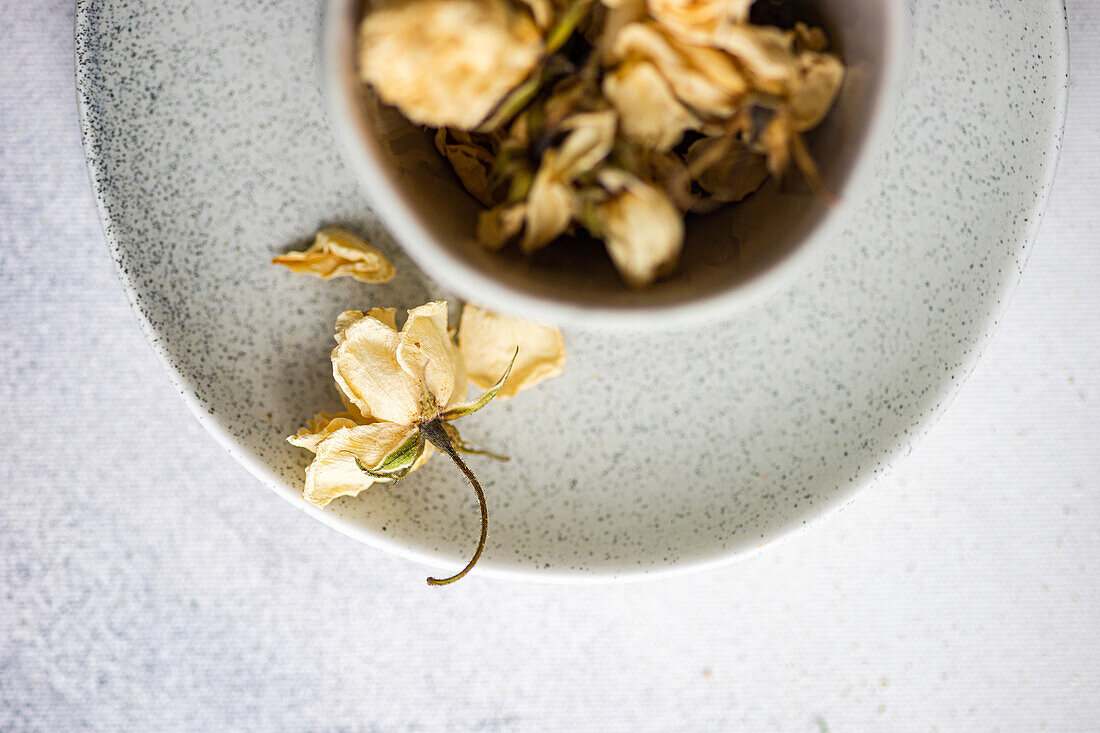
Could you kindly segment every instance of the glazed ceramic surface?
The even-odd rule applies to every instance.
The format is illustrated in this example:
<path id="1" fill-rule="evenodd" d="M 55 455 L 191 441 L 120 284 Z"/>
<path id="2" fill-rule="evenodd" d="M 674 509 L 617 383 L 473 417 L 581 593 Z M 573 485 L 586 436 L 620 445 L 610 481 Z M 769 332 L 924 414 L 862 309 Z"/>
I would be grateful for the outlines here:
<path id="1" fill-rule="evenodd" d="M 513 457 L 508 464 L 474 460 L 490 499 L 491 541 L 478 573 L 552 580 L 601 580 L 676 572 L 731 560 L 828 514 L 888 467 L 945 407 L 969 371 L 1023 267 L 1053 178 L 1065 106 L 1067 50 L 1061 3 L 917 2 L 911 7 L 911 55 L 891 136 L 876 166 L 873 192 L 823 261 L 769 299 L 710 326 L 622 334 L 566 329 L 569 362 L 564 375 L 465 420 L 464 437 Z M 458 567 L 467 557 L 477 530 L 476 503 L 454 467 L 436 458 L 396 488 L 378 486 L 319 511 L 298 498 L 308 454 L 283 442 L 318 409 L 338 407 L 328 360 L 333 320 L 341 310 L 378 305 L 410 307 L 447 295 L 423 275 L 385 232 L 337 150 L 320 98 L 317 63 L 318 2 L 88 0 L 77 5 L 77 69 L 86 153 L 109 244 L 148 337 L 188 403 L 214 436 L 268 485 L 307 512 L 370 544 L 439 566 Z M 332 222 L 367 236 L 397 264 L 398 278 L 380 287 L 293 275 L 267 261 Z"/>

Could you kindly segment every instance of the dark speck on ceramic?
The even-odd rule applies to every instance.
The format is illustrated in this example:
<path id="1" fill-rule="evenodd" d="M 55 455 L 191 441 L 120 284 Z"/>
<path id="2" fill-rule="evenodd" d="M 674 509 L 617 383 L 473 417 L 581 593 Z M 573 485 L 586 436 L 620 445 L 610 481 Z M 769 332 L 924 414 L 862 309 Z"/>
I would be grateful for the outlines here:
<path id="1" fill-rule="evenodd" d="M 563 376 L 468 419 L 463 434 L 514 459 L 509 463 L 476 462 L 491 504 L 492 532 L 480 572 L 581 580 L 678 571 L 740 556 L 845 504 L 857 489 L 885 471 L 953 397 L 1021 273 L 1052 181 L 1065 106 L 1066 36 L 1061 3 L 970 0 L 961 3 L 915 2 L 912 8 L 913 52 L 893 137 L 877 166 L 878 187 L 826 261 L 770 300 L 711 327 L 614 337 L 567 330 L 569 364 Z M 231 3 L 85 0 L 77 4 L 77 72 L 87 157 L 110 247 L 146 332 L 187 401 L 214 435 L 264 481 L 303 509 L 376 546 L 435 564 L 461 565 L 478 522 L 473 498 L 451 466 L 435 460 L 397 488 L 380 486 L 317 511 L 298 498 L 307 454 L 283 441 L 318 409 L 338 406 L 328 363 L 333 319 L 341 310 L 379 305 L 409 307 L 446 295 L 418 271 L 381 227 L 342 161 L 321 108 L 315 68 L 318 3 L 302 1 Z M 399 277 L 382 286 L 295 276 L 267 260 L 331 222 L 363 235 L 394 260 Z"/>

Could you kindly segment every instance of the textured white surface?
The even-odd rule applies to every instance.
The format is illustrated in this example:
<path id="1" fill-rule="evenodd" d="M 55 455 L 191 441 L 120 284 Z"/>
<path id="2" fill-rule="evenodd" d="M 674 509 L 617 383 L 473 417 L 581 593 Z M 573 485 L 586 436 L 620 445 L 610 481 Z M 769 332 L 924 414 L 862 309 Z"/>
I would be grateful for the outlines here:
<path id="1" fill-rule="evenodd" d="M 780 547 L 723 570 L 646 584 L 597 588 L 526 585 L 472 578 L 442 593 L 422 586 L 423 568 L 370 550 L 299 514 L 224 455 L 188 414 L 145 344 L 107 257 L 82 165 L 72 80 L 72 9 L 67 2 L 0 3 L 0 400 L 7 436 L 0 479 L 0 730 L 72 729 L 625 730 L 1096 730 L 1100 723 L 1100 465 L 1100 213 L 1100 79 L 1100 8 L 1085 0 L 1069 4 L 1072 57 L 1069 122 L 1055 192 L 1025 277 L 992 343 L 951 410 L 906 462 L 834 520 Z"/>

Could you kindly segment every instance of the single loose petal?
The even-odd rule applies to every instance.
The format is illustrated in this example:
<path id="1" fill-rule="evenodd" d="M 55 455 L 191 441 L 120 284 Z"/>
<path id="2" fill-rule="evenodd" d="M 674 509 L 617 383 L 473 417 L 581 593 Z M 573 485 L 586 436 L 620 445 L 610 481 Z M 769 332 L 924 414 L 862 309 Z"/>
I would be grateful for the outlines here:
<path id="1" fill-rule="evenodd" d="M 398 362 L 411 379 L 423 384 L 430 393 L 435 405 L 442 409 L 449 403 L 455 390 L 456 373 L 455 352 L 448 330 L 447 302 L 435 301 L 409 311 L 407 320 L 401 331 L 396 352 Z M 421 412 L 420 417 L 431 417 L 435 416 Z"/>
<path id="2" fill-rule="evenodd" d="M 623 279 L 629 286 L 639 288 L 649 284 L 660 275 L 665 274 L 674 267 L 683 243 L 683 217 L 665 194 L 656 188 L 625 172 L 612 169 L 606 169 L 600 173 L 600 182 L 614 195 L 606 201 L 596 206 L 596 215 L 607 250 Z"/>
<path id="3" fill-rule="evenodd" d="M 543 38 L 530 13 L 507 0 L 398 0 L 380 6 L 368 14 L 361 25 L 358 47 L 361 79 L 372 85 L 384 102 L 395 105 L 411 120 L 436 127 L 449 126 L 468 130 L 476 128 L 512 89 L 524 81 L 537 64 L 543 52 Z"/>
<path id="4" fill-rule="evenodd" d="M 702 138 L 691 145 L 687 152 L 688 168 L 695 172 L 695 179 L 703 190 L 709 193 L 715 202 L 729 202 L 740 201 L 758 189 L 769 176 L 765 157 L 745 150 L 736 140 L 725 138 Z"/>
<path id="5" fill-rule="evenodd" d="M 505 371 L 518 347 L 518 354 L 508 378 L 497 395 L 497 399 L 506 399 L 547 379 L 561 374 L 566 360 L 565 346 L 561 331 L 556 327 L 492 312 L 472 304 L 467 304 L 463 310 L 459 331 L 459 344 L 471 381 L 481 389 L 489 389 Z"/>
<path id="6" fill-rule="evenodd" d="M 417 427 L 386 422 L 381 422 L 353 427 L 340 427 L 315 445 L 315 458 L 307 468 L 303 496 L 312 503 L 323 506 L 339 496 L 356 495 L 377 481 L 357 468 L 355 459 L 359 458 L 365 465 L 373 467 L 379 463 L 417 431 Z"/>
<path id="7" fill-rule="evenodd" d="M 395 268 L 379 251 L 360 238 L 342 229 L 330 226 L 322 228 L 317 234 L 313 243 L 307 250 L 291 252 L 274 258 L 270 262 L 285 266 L 293 272 L 313 275 L 326 279 L 347 276 L 366 283 L 381 283 L 391 281 L 395 275 Z"/>
<path id="8" fill-rule="evenodd" d="M 390 324 L 368 314 L 349 322 L 338 334 L 338 344 L 332 353 L 334 379 L 350 401 L 366 415 L 382 420 L 410 425 L 418 417 L 421 394 L 420 383 L 409 375 L 396 360 L 400 337 Z"/>

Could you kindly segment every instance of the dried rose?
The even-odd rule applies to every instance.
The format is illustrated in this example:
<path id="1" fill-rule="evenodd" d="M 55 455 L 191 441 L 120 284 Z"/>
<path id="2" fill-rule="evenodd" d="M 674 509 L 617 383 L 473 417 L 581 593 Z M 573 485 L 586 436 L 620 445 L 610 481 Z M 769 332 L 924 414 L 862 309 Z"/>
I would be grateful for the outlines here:
<path id="1" fill-rule="evenodd" d="M 543 52 L 543 38 L 527 10 L 521 9 L 507 0 L 394 0 L 371 11 L 362 22 L 359 39 L 359 57 L 361 80 L 372 85 L 383 101 L 396 106 L 413 121 L 437 127 L 446 126 L 469 130 L 476 128 L 513 88 L 522 83 L 536 66 Z"/>
<path id="2" fill-rule="evenodd" d="M 467 304 L 463 310 L 458 333 L 459 347 L 465 361 L 470 382 L 487 389 L 507 367 L 510 357 L 518 348 L 518 354 L 510 372 L 496 398 L 506 399 L 549 378 L 557 376 L 563 371 L 566 358 L 565 346 L 561 331 L 556 327 L 492 312 L 472 304 Z"/>
<path id="3" fill-rule="evenodd" d="M 271 263 L 285 266 L 293 272 L 315 275 L 324 279 L 348 276 L 360 281 L 370 283 L 383 283 L 392 280 L 395 275 L 395 268 L 380 252 L 358 237 L 338 227 L 328 226 L 318 231 L 312 244 L 306 251 L 296 251 L 272 258 Z"/>
<path id="4" fill-rule="evenodd" d="M 396 330 L 394 309 L 375 308 L 367 312 L 349 311 L 341 314 L 336 327 L 336 348 L 332 351 L 333 375 L 342 395 L 355 409 L 337 417 L 322 414 L 288 441 L 316 453 L 307 470 L 303 497 L 321 507 L 338 496 L 355 495 L 375 482 L 390 483 L 400 480 L 424 461 L 429 444 L 448 454 L 473 485 L 481 512 L 481 534 L 474 556 L 459 573 L 443 580 L 428 578 L 431 585 L 450 583 L 466 574 L 481 556 L 487 534 L 487 508 L 482 487 L 457 452 L 469 449 L 449 422 L 480 410 L 497 395 L 511 371 L 508 364 L 501 378 L 475 401 L 465 402 L 466 374 L 464 361 L 448 330 L 446 302 L 433 302 L 411 310 L 401 331 Z"/>

